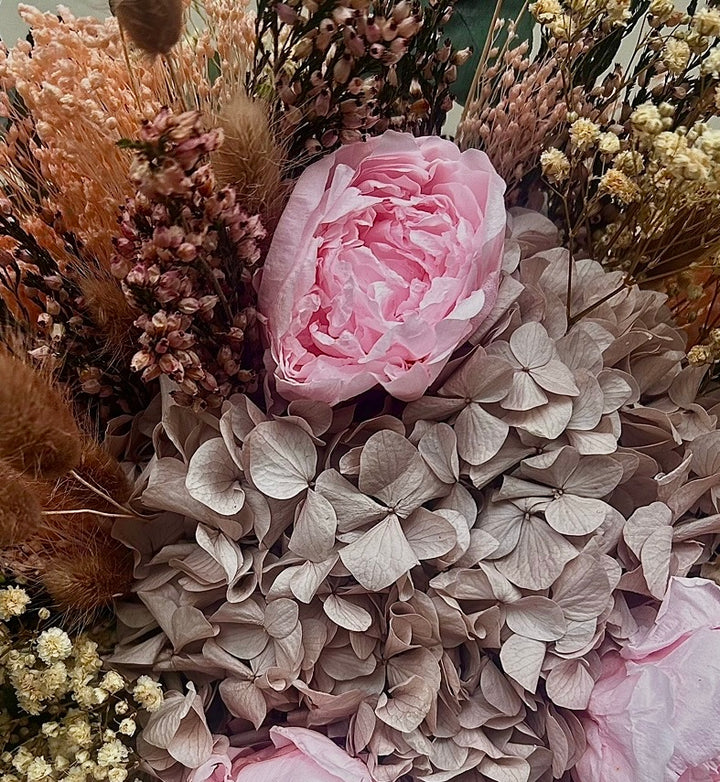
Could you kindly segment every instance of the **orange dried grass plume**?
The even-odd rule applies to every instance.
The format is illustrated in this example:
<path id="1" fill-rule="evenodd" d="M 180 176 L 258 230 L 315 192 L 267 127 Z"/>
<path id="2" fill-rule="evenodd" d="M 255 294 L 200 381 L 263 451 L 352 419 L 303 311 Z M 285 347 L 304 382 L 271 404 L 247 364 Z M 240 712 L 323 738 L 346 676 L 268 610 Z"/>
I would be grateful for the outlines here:
<path id="1" fill-rule="evenodd" d="M 11 353 L 0 350 L 0 458 L 17 472 L 45 479 L 56 478 L 67 473 L 78 464 L 81 454 L 81 436 L 71 410 L 62 393 L 52 384 L 48 374 L 32 368 Z"/>
<path id="2" fill-rule="evenodd" d="M 37 531 L 42 522 L 42 509 L 36 493 L 28 483 L 17 472 L 7 465 L 0 462 L 0 547 L 16 545 Z"/>
<path id="3" fill-rule="evenodd" d="M 232 185 L 237 189 L 240 201 L 248 212 L 274 216 L 282 209 L 282 198 L 283 192 L 282 171 L 286 158 L 285 150 L 276 138 L 270 123 L 270 109 L 262 100 L 254 100 L 241 92 L 227 104 L 218 116 L 218 123 L 224 133 L 223 145 L 210 158 L 219 185 Z"/>

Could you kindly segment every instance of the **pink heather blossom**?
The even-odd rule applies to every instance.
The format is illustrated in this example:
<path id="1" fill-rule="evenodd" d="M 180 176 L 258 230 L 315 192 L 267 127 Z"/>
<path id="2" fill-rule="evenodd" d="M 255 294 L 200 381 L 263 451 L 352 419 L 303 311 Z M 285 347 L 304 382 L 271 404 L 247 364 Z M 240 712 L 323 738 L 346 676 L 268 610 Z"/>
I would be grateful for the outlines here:
<path id="1" fill-rule="evenodd" d="M 275 233 L 265 266 L 259 294 L 261 311 L 266 318 L 278 392 L 289 399 L 310 399 L 334 404 L 381 384 L 390 394 L 405 401 L 419 398 L 440 372 L 452 353 L 475 329 L 494 304 L 499 283 L 505 230 L 504 184 L 483 152 L 472 149 L 461 153 L 454 143 L 435 137 L 416 137 L 391 131 L 369 141 L 348 145 L 309 167 L 299 178 Z"/>
<path id="2" fill-rule="evenodd" d="M 720 588 L 713 582 L 697 578 L 673 578 L 654 623 L 638 610 L 635 614 L 640 626 L 621 653 L 611 652 L 604 656 L 602 674 L 592 693 L 584 724 L 589 746 L 573 773 L 579 782 L 720 782 L 720 610 Z"/>
<path id="3" fill-rule="evenodd" d="M 272 727 L 269 732 L 274 745 L 251 754 L 243 754 L 242 750 L 229 747 L 226 740 L 216 744 L 212 755 L 205 763 L 190 774 L 187 782 L 371 782 L 371 777 L 367 768 L 360 760 L 351 757 L 324 735 L 304 728 Z"/>

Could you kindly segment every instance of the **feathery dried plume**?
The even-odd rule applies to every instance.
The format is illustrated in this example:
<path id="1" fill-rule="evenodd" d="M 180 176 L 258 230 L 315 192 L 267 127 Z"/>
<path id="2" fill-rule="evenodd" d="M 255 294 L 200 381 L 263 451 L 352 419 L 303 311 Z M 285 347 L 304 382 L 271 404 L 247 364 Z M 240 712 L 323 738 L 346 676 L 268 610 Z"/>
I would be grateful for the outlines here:
<path id="1" fill-rule="evenodd" d="M 58 607 L 74 614 L 89 616 L 109 606 L 115 597 L 128 593 L 132 585 L 133 559 L 131 551 L 111 536 L 110 525 L 91 513 L 49 517 L 42 532 L 35 537 L 30 545 L 37 556 L 36 565 L 40 582 Z"/>
<path id="2" fill-rule="evenodd" d="M 238 94 L 224 107 L 219 116 L 219 124 L 223 131 L 224 139 L 220 148 L 211 155 L 211 161 L 218 183 L 221 187 L 233 185 L 246 209 L 252 213 L 273 214 L 281 209 L 282 183 L 281 173 L 285 160 L 285 152 L 276 139 L 270 124 L 270 108 L 264 101 L 254 100 L 243 92 Z"/>
<path id="3" fill-rule="evenodd" d="M 81 436 L 71 410 L 60 392 L 44 374 L 32 368 L 10 353 L 0 351 L 0 458 L 19 472 L 46 479 L 56 478 L 70 471 L 79 462 L 81 451 Z"/>
<path id="4" fill-rule="evenodd" d="M 182 35 L 184 10 L 182 0 L 110 0 L 110 10 L 115 15 L 122 30 L 138 48 L 152 57 L 159 55 L 167 55 Z"/>
<path id="5" fill-rule="evenodd" d="M 41 507 L 36 495 L 31 488 L 17 472 L 7 465 L 0 462 L 0 547 L 15 545 L 34 533 L 42 523 Z"/>
<path id="6" fill-rule="evenodd" d="M 104 269 L 99 267 L 94 269 L 82 269 L 86 273 L 79 277 L 78 284 L 83 296 L 83 301 L 94 326 L 100 330 L 110 349 L 121 355 L 132 354 L 132 326 L 137 315 L 128 302 L 117 280 Z"/>
<path id="7" fill-rule="evenodd" d="M 130 498 L 131 486 L 119 463 L 103 446 L 90 437 L 84 437 L 79 464 L 71 475 L 63 476 L 54 486 L 45 503 L 45 507 L 52 510 L 72 510 L 91 509 L 98 512 L 107 513 L 117 512 L 117 504 L 124 503 Z"/>

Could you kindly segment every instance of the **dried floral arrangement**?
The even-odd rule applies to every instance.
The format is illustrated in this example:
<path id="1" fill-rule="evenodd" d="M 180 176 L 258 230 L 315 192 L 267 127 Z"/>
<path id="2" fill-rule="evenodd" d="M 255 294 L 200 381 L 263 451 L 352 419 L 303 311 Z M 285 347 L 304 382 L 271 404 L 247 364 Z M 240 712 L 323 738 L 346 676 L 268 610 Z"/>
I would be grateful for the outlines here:
<path id="1" fill-rule="evenodd" d="M 478 5 L 470 0 L 259 0 L 256 11 L 234 0 L 113 0 L 105 22 L 18 6 L 32 36 L 0 54 L 3 129 L 0 141 L 0 572 L 0 782 L 76 782 L 152 778 L 173 782 L 605 782 L 720 781 L 720 737 L 707 731 L 720 715 L 720 425 L 720 348 L 718 150 L 720 12 L 712 5 L 679 10 L 668 0 Z M 456 133 L 445 123 L 456 99 L 465 105 Z M 615 66 L 620 46 L 632 53 Z"/>

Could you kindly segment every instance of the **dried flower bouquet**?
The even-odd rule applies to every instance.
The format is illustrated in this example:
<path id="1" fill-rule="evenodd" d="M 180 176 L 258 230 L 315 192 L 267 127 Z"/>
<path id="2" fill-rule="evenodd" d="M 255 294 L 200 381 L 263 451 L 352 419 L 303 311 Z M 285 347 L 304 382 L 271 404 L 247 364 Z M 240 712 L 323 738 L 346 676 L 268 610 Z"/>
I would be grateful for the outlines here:
<path id="1" fill-rule="evenodd" d="M 720 669 L 720 385 L 720 276 L 715 258 L 720 248 L 720 10 L 713 4 L 676 9 L 671 0 L 539 0 L 528 5 L 450 0 L 259 0 L 256 12 L 233 0 L 113 0 L 105 22 L 18 6 L 32 35 L 0 53 L 0 313 L 0 782 L 116 782 L 149 777 L 171 782 L 720 782 Z M 465 105 L 456 134 L 445 123 L 455 100 Z"/>

